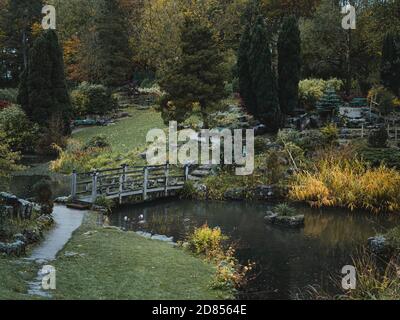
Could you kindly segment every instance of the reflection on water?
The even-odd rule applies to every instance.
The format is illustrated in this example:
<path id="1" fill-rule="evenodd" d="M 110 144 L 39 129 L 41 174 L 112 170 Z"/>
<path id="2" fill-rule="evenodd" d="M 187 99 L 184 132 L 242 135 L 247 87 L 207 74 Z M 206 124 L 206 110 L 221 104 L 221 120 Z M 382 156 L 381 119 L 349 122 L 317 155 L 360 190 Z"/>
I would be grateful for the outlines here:
<path id="1" fill-rule="evenodd" d="M 217 202 L 182 201 L 161 202 L 137 206 L 129 206 L 123 207 L 111 217 L 111 224 L 123 227 L 130 230 L 139 230 L 174 237 L 174 241 L 183 240 L 189 231 L 206 223 L 212 227 L 218 226 L 234 240 L 239 242 L 238 257 L 243 263 L 249 260 L 257 262 L 256 277 L 241 294 L 241 298 L 256 299 L 284 299 L 293 298 L 293 294 L 310 285 L 325 285 L 330 282 L 330 276 L 339 276 L 343 265 L 352 264 L 352 257 L 359 245 L 364 245 L 368 238 L 393 226 L 400 220 L 396 217 L 369 215 L 363 212 L 348 213 L 342 210 L 314 210 L 307 208 L 297 208 L 306 215 L 305 228 L 301 230 L 290 230 L 265 224 L 263 218 L 270 207 L 264 203 Z M 326 290 L 334 290 L 327 285 Z"/>

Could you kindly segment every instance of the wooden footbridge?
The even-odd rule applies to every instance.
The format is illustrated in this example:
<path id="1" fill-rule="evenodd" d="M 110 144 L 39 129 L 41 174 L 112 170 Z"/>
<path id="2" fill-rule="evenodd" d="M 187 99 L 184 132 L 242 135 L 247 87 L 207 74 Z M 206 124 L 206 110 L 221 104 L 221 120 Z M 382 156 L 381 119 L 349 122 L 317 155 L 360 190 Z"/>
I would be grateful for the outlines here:
<path id="1" fill-rule="evenodd" d="M 168 197 L 184 187 L 185 182 L 189 179 L 189 166 L 187 165 L 182 168 L 171 170 L 170 165 L 167 164 L 162 166 L 129 167 L 125 165 L 117 168 L 101 170 L 96 170 L 89 172 L 81 173 L 73 172 L 71 179 L 71 195 L 73 200 L 79 202 L 89 204 L 94 204 L 99 197 L 105 197 L 108 199 L 118 199 L 119 203 L 123 203 L 124 198 L 138 198 L 142 201 L 146 201 L 150 199 Z"/>

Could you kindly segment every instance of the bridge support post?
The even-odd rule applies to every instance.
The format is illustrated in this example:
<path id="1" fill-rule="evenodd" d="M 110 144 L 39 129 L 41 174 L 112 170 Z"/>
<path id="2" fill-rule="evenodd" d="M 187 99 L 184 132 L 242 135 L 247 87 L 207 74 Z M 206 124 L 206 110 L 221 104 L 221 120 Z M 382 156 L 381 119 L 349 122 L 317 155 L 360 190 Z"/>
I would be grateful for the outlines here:
<path id="1" fill-rule="evenodd" d="M 77 195 L 77 174 L 76 170 L 73 170 L 71 178 L 71 196 L 73 200 L 75 200 Z"/>
<path id="2" fill-rule="evenodd" d="M 168 190 L 169 180 L 169 176 L 170 166 L 168 161 L 165 168 L 165 194 L 166 198 L 168 195 Z"/>
<path id="3" fill-rule="evenodd" d="M 145 201 L 147 200 L 147 196 L 148 180 L 149 171 L 148 167 L 146 167 L 144 168 L 144 172 L 143 189 L 143 200 Z"/>
<path id="4" fill-rule="evenodd" d="M 97 184 L 98 174 L 97 170 L 92 173 L 92 203 L 95 203 L 97 199 Z"/>
<path id="5" fill-rule="evenodd" d="M 189 169 L 190 165 L 188 164 L 186 164 L 184 168 L 185 180 L 185 182 L 188 181 L 189 177 Z"/>

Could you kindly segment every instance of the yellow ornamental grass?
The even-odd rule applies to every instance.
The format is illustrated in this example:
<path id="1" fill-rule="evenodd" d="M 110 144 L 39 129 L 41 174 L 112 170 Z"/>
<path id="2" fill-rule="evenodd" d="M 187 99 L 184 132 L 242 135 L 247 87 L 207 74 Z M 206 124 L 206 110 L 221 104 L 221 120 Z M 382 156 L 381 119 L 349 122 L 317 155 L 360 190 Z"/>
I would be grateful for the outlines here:
<path id="1" fill-rule="evenodd" d="M 376 168 L 371 168 L 362 161 L 353 159 L 349 160 L 322 159 L 318 162 L 314 172 L 301 172 L 297 174 L 291 185 L 289 197 L 293 200 L 309 202 L 313 206 L 320 207 L 327 206 L 346 207 L 351 210 L 360 209 L 365 209 L 374 212 L 400 212 L 400 172 L 383 166 Z"/>

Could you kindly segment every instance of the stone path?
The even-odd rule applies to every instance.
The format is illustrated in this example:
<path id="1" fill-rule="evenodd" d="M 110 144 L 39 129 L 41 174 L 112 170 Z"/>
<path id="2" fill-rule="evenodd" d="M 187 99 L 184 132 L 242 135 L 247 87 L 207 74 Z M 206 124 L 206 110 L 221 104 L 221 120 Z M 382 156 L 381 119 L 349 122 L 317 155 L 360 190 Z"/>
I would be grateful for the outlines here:
<path id="1" fill-rule="evenodd" d="M 67 208 L 64 206 L 58 205 L 54 207 L 53 215 L 55 222 L 54 228 L 47 234 L 45 239 L 39 246 L 35 248 L 30 256 L 27 260 L 34 261 L 40 268 L 37 276 L 33 281 L 29 283 L 29 287 L 28 294 L 47 298 L 51 298 L 51 294 L 49 292 L 42 290 L 42 280 L 44 275 L 41 273 L 43 265 L 50 263 L 55 259 L 58 252 L 62 250 L 65 245 L 70 239 L 73 232 L 81 226 L 85 212 Z"/>

